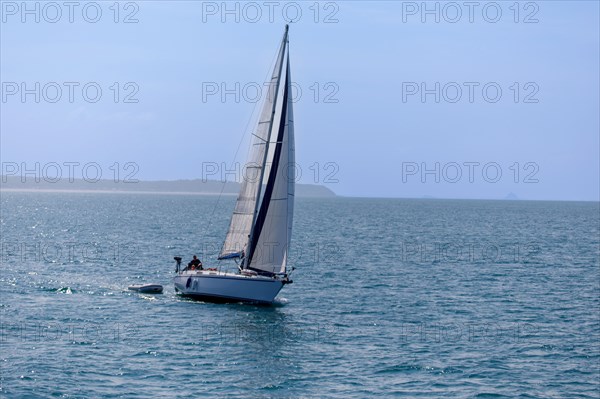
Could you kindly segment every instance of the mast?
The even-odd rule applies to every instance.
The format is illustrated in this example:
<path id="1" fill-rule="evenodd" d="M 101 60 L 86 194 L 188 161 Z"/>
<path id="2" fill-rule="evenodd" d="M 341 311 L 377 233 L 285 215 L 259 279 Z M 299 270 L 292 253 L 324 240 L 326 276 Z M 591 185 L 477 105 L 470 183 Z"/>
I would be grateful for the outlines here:
<path id="1" fill-rule="evenodd" d="M 281 80 L 281 75 L 288 37 L 289 25 L 286 23 L 282 44 L 281 57 L 278 68 L 277 80 L 272 107 L 268 130 L 269 132 L 267 140 L 265 144 L 265 149 L 257 192 L 252 221 L 250 232 L 246 246 L 248 252 L 245 257 L 242 266 L 243 270 L 247 268 L 247 264 L 252 255 L 252 248 L 251 244 L 253 240 L 255 231 L 254 230 L 259 207 L 259 201 L 262 189 L 267 158 L 268 156 L 269 145 L 272 135 L 272 131 L 277 104 L 277 102 Z"/>

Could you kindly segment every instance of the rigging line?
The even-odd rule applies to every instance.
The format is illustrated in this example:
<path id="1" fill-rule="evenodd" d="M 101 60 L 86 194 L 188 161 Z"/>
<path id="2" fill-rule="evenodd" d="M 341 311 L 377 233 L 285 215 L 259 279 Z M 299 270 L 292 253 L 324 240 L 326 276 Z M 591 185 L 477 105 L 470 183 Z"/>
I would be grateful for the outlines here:
<path id="1" fill-rule="evenodd" d="M 258 109 L 262 102 L 260 101 L 255 102 L 255 103 L 252 111 L 244 129 L 239 142 L 233 158 L 234 165 L 236 160 L 242 144 L 247 134 L 248 128 L 253 119 L 257 109 Z M 201 237 L 206 237 L 206 235 L 212 225 L 212 222 L 226 185 L 227 181 L 227 176 L 226 174 L 225 179 L 222 183 L 221 189 L 210 216 L 209 221 L 204 230 Z M 279 48 L 275 53 L 275 54 L 271 61 L 270 66 L 263 81 L 266 82 L 272 72 L 272 70 L 279 54 Z M 220 265 L 221 261 L 218 259 L 219 267 L 220 272 Z M 256 117 L 260 118 L 260 114 Z M 253 133 L 250 134 L 254 135 Z"/>

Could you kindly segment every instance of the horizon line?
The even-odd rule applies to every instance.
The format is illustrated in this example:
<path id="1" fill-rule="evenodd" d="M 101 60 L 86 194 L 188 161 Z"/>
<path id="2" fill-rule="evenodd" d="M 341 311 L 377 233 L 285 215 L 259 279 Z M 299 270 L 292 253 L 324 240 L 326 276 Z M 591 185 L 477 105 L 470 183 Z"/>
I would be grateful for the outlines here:
<path id="1" fill-rule="evenodd" d="M 208 196 L 235 196 L 239 193 L 229 193 L 186 191 L 149 191 L 121 190 L 87 189 L 70 189 L 22 188 L 2 188 L 0 184 L 0 192 L 47 193 L 59 193 L 82 194 L 96 193 L 97 194 L 130 194 L 153 195 L 185 195 Z M 341 195 L 334 192 L 333 196 L 304 195 L 305 198 L 315 198 L 370 199 L 375 199 L 420 200 L 445 200 L 468 201 L 492 201 L 515 202 L 583 202 L 600 203 L 600 200 L 570 199 L 523 199 L 519 198 L 515 199 L 497 198 L 467 198 L 433 197 L 429 196 L 417 197 L 374 196 L 367 196 L 359 195 L 355 196 Z"/>

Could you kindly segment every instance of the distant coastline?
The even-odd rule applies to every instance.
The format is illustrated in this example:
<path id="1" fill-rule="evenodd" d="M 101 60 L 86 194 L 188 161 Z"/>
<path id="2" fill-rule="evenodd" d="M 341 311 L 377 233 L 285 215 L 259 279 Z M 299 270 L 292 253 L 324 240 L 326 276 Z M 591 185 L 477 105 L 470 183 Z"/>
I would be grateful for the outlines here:
<path id="1" fill-rule="evenodd" d="M 0 191 L 5 192 L 53 192 L 76 193 L 101 193 L 140 194 L 199 195 L 216 196 L 220 195 L 233 196 L 238 194 L 240 185 L 236 182 L 223 182 L 211 180 L 203 181 L 199 179 L 192 180 L 158 181 L 116 182 L 110 180 L 86 181 L 82 179 L 62 180 L 55 182 L 50 182 L 43 179 L 36 180 L 32 177 L 28 177 L 26 181 L 22 182 L 20 177 L 12 176 L 1 176 Z M 336 197 L 335 193 L 328 188 L 320 185 L 306 184 L 296 184 L 296 193 L 297 197 L 316 197 L 320 198 L 331 197 Z"/>

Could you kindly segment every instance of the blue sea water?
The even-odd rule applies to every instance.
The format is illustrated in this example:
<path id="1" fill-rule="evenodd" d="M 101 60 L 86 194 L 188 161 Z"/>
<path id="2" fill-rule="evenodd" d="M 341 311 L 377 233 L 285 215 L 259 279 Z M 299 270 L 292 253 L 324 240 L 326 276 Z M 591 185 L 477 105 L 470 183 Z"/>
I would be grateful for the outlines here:
<path id="1" fill-rule="evenodd" d="M 198 196 L 64 193 L 1 193 L 2 260 L 0 278 L 0 336 L 1 398 L 134 398 L 317 398 L 418 397 L 525 398 L 600 398 L 600 334 L 599 203 L 369 199 L 297 199 L 291 259 L 294 283 L 283 288 L 274 307 L 196 302 L 175 296 L 171 280 L 174 269 L 173 256 L 199 254 L 206 266 L 216 266 L 215 256 L 226 230 L 234 199 Z M 151 282 L 165 284 L 164 295 L 145 295 L 126 291 L 129 284 Z"/>

